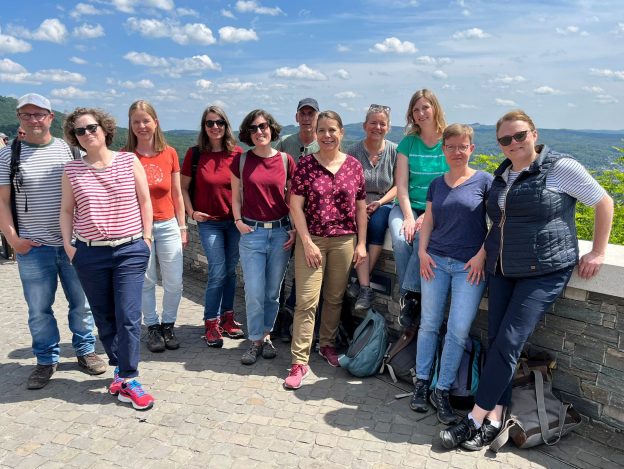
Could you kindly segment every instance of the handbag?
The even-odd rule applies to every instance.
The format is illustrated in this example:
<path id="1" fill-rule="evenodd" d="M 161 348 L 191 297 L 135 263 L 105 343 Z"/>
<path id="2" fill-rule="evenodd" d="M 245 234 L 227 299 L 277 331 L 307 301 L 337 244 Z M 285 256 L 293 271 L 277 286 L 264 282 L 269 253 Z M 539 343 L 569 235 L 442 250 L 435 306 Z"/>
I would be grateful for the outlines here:
<path id="1" fill-rule="evenodd" d="M 514 387 L 510 406 L 508 410 L 508 417 L 499 434 L 489 446 L 492 451 L 497 452 L 511 438 L 518 448 L 524 449 L 529 448 L 542 444 L 553 445 L 557 443 L 561 437 L 569 433 L 582 424 L 582 418 L 570 403 L 562 403 L 552 392 L 552 381 L 550 371 L 546 372 L 546 380 L 540 371 L 532 370 L 530 382 Z"/>

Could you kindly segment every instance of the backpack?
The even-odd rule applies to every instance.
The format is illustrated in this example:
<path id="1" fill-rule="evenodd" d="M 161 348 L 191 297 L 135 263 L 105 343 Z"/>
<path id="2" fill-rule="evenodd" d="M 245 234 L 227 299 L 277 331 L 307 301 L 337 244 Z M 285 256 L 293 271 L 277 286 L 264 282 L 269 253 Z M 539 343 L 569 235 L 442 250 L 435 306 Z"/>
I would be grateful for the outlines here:
<path id="1" fill-rule="evenodd" d="M 384 357 L 383 365 L 384 369 L 387 369 L 392 379 L 395 383 L 399 380 L 404 381 L 411 384 L 415 384 L 415 358 L 416 354 L 418 326 L 413 326 L 405 329 L 397 341 L 392 344 Z"/>
<path id="2" fill-rule="evenodd" d="M 474 396 L 478 388 L 480 373 L 484 365 L 485 355 L 480 342 L 477 338 L 467 337 L 465 344 L 464 351 L 457 374 L 456 378 L 449 391 L 449 396 L 451 404 L 454 408 L 465 409 L 471 408 L 474 404 Z M 436 386 L 438 379 L 441 363 L 442 350 L 444 342 L 444 337 L 442 337 L 436 352 L 436 355 L 430 387 L 432 391 Z"/>
<path id="3" fill-rule="evenodd" d="M 200 153 L 198 145 L 191 147 L 192 152 L 191 169 L 191 179 L 188 190 L 191 201 L 194 205 L 194 201 L 195 183 L 197 170 L 199 161 Z"/>
<path id="4" fill-rule="evenodd" d="M 387 331 L 385 319 L 381 314 L 371 309 L 369 309 L 363 321 L 356 329 L 352 340 L 346 353 L 338 358 L 340 365 L 356 377 L 365 377 L 373 375 L 379 372 L 385 354 L 387 350 Z"/>

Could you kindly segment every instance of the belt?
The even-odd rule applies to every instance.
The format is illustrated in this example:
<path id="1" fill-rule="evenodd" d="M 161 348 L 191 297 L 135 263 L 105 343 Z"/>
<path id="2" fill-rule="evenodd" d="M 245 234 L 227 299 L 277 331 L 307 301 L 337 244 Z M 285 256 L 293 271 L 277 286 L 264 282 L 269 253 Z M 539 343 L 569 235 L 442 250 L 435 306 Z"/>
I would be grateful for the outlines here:
<path id="1" fill-rule="evenodd" d="M 281 218 L 283 219 L 272 221 L 259 221 L 248 219 L 243 217 L 242 221 L 253 228 L 257 228 L 259 227 L 267 229 L 271 229 L 283 227 L 290 227 L 291 225 L 288 216 Z"/>
<path id="2" fill-rule="evenodd" d="M 143 232 L 128 237 L 106 240 L 89 240 L 82 237 L 76 234 L 75 238 L 83 242 L 90 247 L 99 247 L 104 246 L 115 247 L 134 241 L 143 237 Z"/>

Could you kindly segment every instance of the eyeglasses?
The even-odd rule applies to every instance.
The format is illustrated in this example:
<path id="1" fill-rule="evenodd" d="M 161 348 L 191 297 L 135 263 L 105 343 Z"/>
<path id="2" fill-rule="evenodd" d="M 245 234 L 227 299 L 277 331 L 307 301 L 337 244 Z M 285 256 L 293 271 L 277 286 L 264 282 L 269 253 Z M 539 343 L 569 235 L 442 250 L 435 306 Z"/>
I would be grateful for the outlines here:
<path id="1" fill-rule="evenodd" d="M 257 125 L 255 125 L 253 124 L 248 126 L 248 129 L 252 134 L 257 132 L 259 128 L 259 130 L 264 131 L 268 128 L 269 128 L 269 124 L 265 122 Z"/>
<path id="2" fill-rule="evenodd" d="M 76 136 L 84 136 L 87 131 L 91 134 L 92 134 L 96 132 L 99 125 L 100 124 L 91 124 L 84 127 L 73 128 L 73 132 L 74 132 Z"/>
<path id="3" fill-rule="evenodd" d="M 512 143 L 512 139 L 517 142 L 521 142 L 525 141 L 528 134 L 532 130 L 521 131 L 516 133 L 512 135 L 502 136 L 504 137 L 497 138 L 497 140 L 501 146 L 508 146 Z"/>
<path id="4" fill-rule="evenodd" d="M 390 113 L 391 109 L 389 106 L 380 105 L 376 104 L 371 104 L 369 108 L 368 112 L 381 111 L 385 111 L 386 113 Z"/>
<path id="5" fill-rule="evenodd" d="M 453 145 L 445 145 L 444 147 L 448 152 L 453 153 L 458 150 L 463 153 L 468 151 L 470 147 L 470 145 L 461 145 L 457 146 Z"/>
<path id="6" fill-rule="evenodd" d="M 224 127 L 226 125 L 226 121 L 222 119 L 215 120 L 211 120 L 209 119 L 205 121 L 205 126 L 209 128 L 211 128 L 215 126 L 215 125 L 220 128 Z"/>
<path id="7" fill-rule="evenodd" d="M 37 121 L 41 121 L 51 113 L 17 113 L 17 115 L 20 120 L 27 121 L 31 120 L 33 118 Z"/>

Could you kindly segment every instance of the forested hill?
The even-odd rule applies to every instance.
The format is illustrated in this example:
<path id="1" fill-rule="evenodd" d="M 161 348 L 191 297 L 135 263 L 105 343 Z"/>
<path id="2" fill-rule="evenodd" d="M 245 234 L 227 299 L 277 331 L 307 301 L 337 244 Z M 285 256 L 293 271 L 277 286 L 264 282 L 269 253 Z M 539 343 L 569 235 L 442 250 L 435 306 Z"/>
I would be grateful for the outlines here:
<path id="1" fill-rule="evenodd" d="M 624 148 L 624 131 L 580 130 L 558 129 L 539 129 L 539 143 L 545 143 L 555 150 L 571 154 L 591 169 L 608 169 L 616 158 L 622 155 L 612 148 L 615 147 Z M 475 130 L 475 153 L 496 155 L 500 153 L 500 149 L 495 139 L 495 129 L 494 125 L 471 124 Z M 12 137 L 16 135 L 18 124 L 15 114 L 16 99 L 0 96 L 0 131 Z M 165 132 L 168 143 L 177 150 L 179 155 L 183 157 L 189 147 L 195 145 L 197 136 L 197 130 L 173 130 Z M 361 123 L 345 125 L 346 136 L 343 147 L 347 147 L 352 143 L 365 137 Z M 119 127 L 113 143 L 113 148 L 119 149 L 125 144 L 127 136 L 127 129 Z M 56 117 L 53 123 L 52 132 L 55 136 L 62 136 L 61 125 L 64 117 L 63 113 L 55 111 Z M 398 143 L 403 136 L 403 127 L 393 126 L 387 138 Z M 290 125 L 283 128 L 282 136 L 297 132 L 297 127 Z"/>

